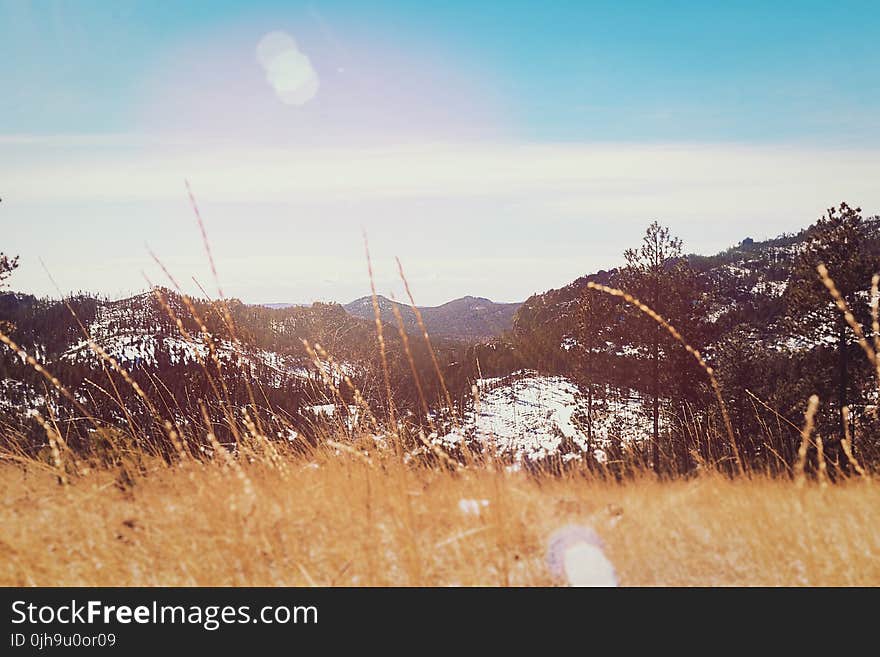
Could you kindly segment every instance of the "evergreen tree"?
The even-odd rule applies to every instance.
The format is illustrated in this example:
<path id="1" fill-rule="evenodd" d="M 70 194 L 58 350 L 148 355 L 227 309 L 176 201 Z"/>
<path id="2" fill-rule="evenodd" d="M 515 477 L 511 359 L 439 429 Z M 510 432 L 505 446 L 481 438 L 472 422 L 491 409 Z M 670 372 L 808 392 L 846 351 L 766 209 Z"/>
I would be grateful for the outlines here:
<path id="1" fill-rule="evenodd" d="M 611 374 L 607 354 L 610 334 L 615 326 L 615 319 L 619 312 L 619 301 L 604 294 L 585 288 L 580 299 L 580 306 L 574 329 L 575 342 L 568 347 L 577 357 L 578 367 L 574 374 L 576 379 L 587 391 L 587 412 L 586 423 L 587 441 L 591 457 L 595 438 L 593 428 L 594 406 L 597 395 L 603 393 L 603 387 L 596 385 L 602 382 L 608 382 Z"/>
<path id="2" fill-rule="evenodd" d="M 7 279 L 18 266 L 18 256 L 10 258 L 5 253 L 0 252 L 0 290 L 7 285 L 2 282 Z"/>
<path id="3" fill-rule="evenodd" d="M 865 300 L 858 298 L 858 293 L 868 289 L 872 275 L 880 270 L 880 262 L 867 233 L 870 225 L 863 220 L 860 207 L 853 208 L 843 201 L 837 209 L 833 207 L 806 231 L 805 247 L 796 264 L 787 293 L 791 333 L 815 344 L 833 341 L 836 345 L 837 357 L 836 388 L 836 406 L 838 417 L 838 439 L 832 447 L 834 452 L 844 434 L 844 421 L 841 409 L 850 402 L 849 395 L 851 389 L 849 352 L 852 348 L 850 331 L 843 315 L 835 306 L 829 293 L 817 273 L 817 265 L 825 264 L 836 287 L 855 315 L 864 325 L 867 321 Z"/>
<path id="4" fill-rule="evenodd" d="M 18 256 L 10 258 L 5 254 L 0 251 L 0 290 L 7 286 L 3 281 L 7 279 L 18 266 Z M 0 320 L 0 330 L 10 334 L 14 328 L 14 324 L 5 320 Z"/>
<path id="5" fill-rule="evenodd" d="M 648 226 L 639 249 L 627 249 L 624 254 L 626 265 L 620 272 L 619 279 L 622 288 L 646 304 L 681 330 L 690 324 L 694 311 L 695 290 L 693 273 L 683 256 L 681 239 L 671 235 L 670 230 L 655 221 Z M 638 345 L 648 347 L 651 367 L 649 372 L 652 419 L 652 459 L 655 472 L 660 473 L 659 403 L 662 377 L 661 362 L 672 351 L 671 337 L 655 321 L 634 309 L 629 309 L 631 320 L 625 323 L 624 329 L 630 339 Z"/>

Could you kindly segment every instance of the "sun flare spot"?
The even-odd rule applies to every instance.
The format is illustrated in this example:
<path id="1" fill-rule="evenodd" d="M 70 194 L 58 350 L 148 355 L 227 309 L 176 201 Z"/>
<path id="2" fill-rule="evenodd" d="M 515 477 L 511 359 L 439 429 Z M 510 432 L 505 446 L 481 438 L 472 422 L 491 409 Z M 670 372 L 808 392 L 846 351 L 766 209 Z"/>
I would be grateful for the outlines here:
<path id="1" fill-rule="evenodd" d="M 256 58 L 263 68 L 268 82 L 280 100 L 286 104 L 301 106 L 312 100 L 316 96 L 319 86 L 319 78 L 308 56 L 299 49 L 293 37 L 282 31 L 273 31 L 263 36 L 256 48 Z"/>

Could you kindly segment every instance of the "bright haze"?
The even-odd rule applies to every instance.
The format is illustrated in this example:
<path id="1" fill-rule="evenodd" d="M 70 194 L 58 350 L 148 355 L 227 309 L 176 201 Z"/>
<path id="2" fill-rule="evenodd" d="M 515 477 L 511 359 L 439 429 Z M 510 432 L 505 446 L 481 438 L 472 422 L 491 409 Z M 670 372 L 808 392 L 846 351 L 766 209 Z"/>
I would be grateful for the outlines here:
<path id="1" fill-rule="evenodd" d="M 514 302 L 597 269 L 616 266 L 653 218 L 669 226 L 691 252 L 716 252 L 748 236 L 760 238 L 802 229 L 831 205 L 846 199 L 873 215 L 880 208 L 880 50 L 875 46 L 880 20 L 875 2 L 724 3 L 580 2 L 28 2 L 0 0 L 0 250 L 22 257 L 11 283 L 15 290 L 57 297 L 41 258 L 64 294 L 78 289 L 119 297 L 167 280 L 148 253 L 153 250 L 187 291 L 195 291 L 192 277 L 216 291 L 183 181 L 188 179 L 201 209 L 225 294 L 250 302 L 350 301 L 369 292 L 362 233 L 368 234 L 378 293 L 403 298 L 393 258 L 400 255 L 418 304 L 435 305 L 467 294 Z"/>

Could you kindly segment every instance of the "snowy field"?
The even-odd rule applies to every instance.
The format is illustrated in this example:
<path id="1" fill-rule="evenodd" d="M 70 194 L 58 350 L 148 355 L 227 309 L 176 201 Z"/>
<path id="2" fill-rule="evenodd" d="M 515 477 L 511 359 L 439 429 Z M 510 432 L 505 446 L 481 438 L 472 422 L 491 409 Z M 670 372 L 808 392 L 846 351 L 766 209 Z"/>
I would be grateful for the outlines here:
<path id="1" fill-rule="evenodd" d="M 505 378 L 483 379 L 478 382 L 479 402 L 465 417 L 464 434 L 481 443 L 494 447 L 500 452 L 535 461 L 563 452 L 566 458 L 578 458 L 578 453 L 592 449 L 598 458 L 603 458 L 605 450 L 617 441 L 637 440 L 649 438 L 651 423 L 645 412 L 642 398 L 636 392 L 603 386 L 595 386 L 591 414 L 588 393 L 566 377 L 541 375 L 525 369 Z M 436 439 L 439 444 L 455 444 L 461 440 L 460 432 L 452 432 Z"/>

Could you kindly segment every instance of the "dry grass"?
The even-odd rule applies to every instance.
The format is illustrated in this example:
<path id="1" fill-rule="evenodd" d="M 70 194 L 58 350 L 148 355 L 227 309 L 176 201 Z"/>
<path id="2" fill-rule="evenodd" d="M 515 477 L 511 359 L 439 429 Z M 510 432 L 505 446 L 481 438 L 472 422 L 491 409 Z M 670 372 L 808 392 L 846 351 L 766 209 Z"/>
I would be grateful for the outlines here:
<path id="1" fill-rule="evenodd" d="M 539 478 L 475 468 L 461 473 L 404 466 L 394 459 L 373 461 L 328 452 L 305 459 L 285 455 L 284 469 L 259 460 L 235 470 L 220 460 L 167 467 L 158 461 L 127 490 L 117 489 L 110 471 L 93 472 L 69 486 L 60 486 L 50 470 L 0 466 L 0 545 L 6 557 L 0 563 L 1 585 L 508 585 L 555 585 L 544 563 L 546 541 L 552 532 L 569 523 L 593 525 L 603 538 L 623 585 L 880 585 L 880 488 L 869 481 L 854 480 L 823 488 L 811 483 L 799 489 L 789 480 L 726 478 L 714 474 L 688 481 L 660 482 L 648 476 L 622 484 L 576 476 Z M 460 500 L 488 500 L 479 514 L 463 512 Z"/>
<path id="2" fill-rule="evenodd" d="M 708 375 L 723 417 L 726 437 L 738 477 L 724 476 L 724 460 L 702 463 L 700 477 L 661 481 L 643 469 L 622 468 L 630 474 L 623 483 L 576 468 L 530 474 L 505 470 L 490 449 L 476 455 L 464 445 L 460 461 L 425 439 L 424 428 L 397 422 L 369 250 L 367 260 L 387 405 L 386 430 L 352 382 L 320 345 L 304 344 L 329 389 L 344 407 L 339 380 L 351 390 L 360 413 L 358 426 L 346 427 L 343 419 L 314 445 L 292 450 L 264 429 L 251 384 L 246 380 L 250 406 L 234 409 L 214 347 L 206 341 L 218 374 L 215 380 L 205 358 L 198 359 L 235 441 L 228 449 L 219 444 L 203 400 L 199 402 L 206 433 L 186 434 L 162 414 L 126 370 L 83 331 L 94 352 L 131 387 L 163 430 L 159 444 L 135 429 L 109 374 L 119 405 L 129 419 L 131 434 L 101 426 L 55 377 L 0 330 L 0 339 L 80 411 L 109 446 L 109 460 L 71 450 L 52 417 L 35 416 L 48 439 L 49 455 L 26 450 L 24 436 L 0 430 L 0 586 L 388 586 L 543 586 L 556 584 L 547 568 L 545 552 L 550 535 L 569 524 L 591 526 L 601 535 L 622 584 L 630 586 L 880 586 L 880 486 L 853 456 L 846 408 L 844 450 L 858 477 L 841 476 L 829 487 L 822 438 L 811 440 L 819 399 L 811 397 L 793 479 L 746 475 L 721 390 L 710 365 L 667 320 L 626 292 L 591 283 L 590 288 L 622 298 L 658 323 L 690 353 Z M 879 277 L 871 282 L 872 346 L 822 265 L 818 272 L 876 371 L 880 386 Z M 398 260 L 398 267 L 455 426 L 459 422 L 425 326 Z M 223 322 L 233 342 L 238 342 L 198 209 L 187 185 L 219 294 Z M 398 309 L 394 314 L 426 417 L 430 415 Z M 818 480 L 808 480 L 804 469 L 811 444 L 817 448 Z M 159 292 L 158 300 L 187 340 L 196 342 Z M 418 436 L 422 459 L 403 449 L 410 434 Z M 187 296 L 183 301 L 206 337 L 207 329 Z M 276 429 L 292 429 L 288 422 L 275 417 Z M 158 449 L 166 440 L 174 449 Z"/>

